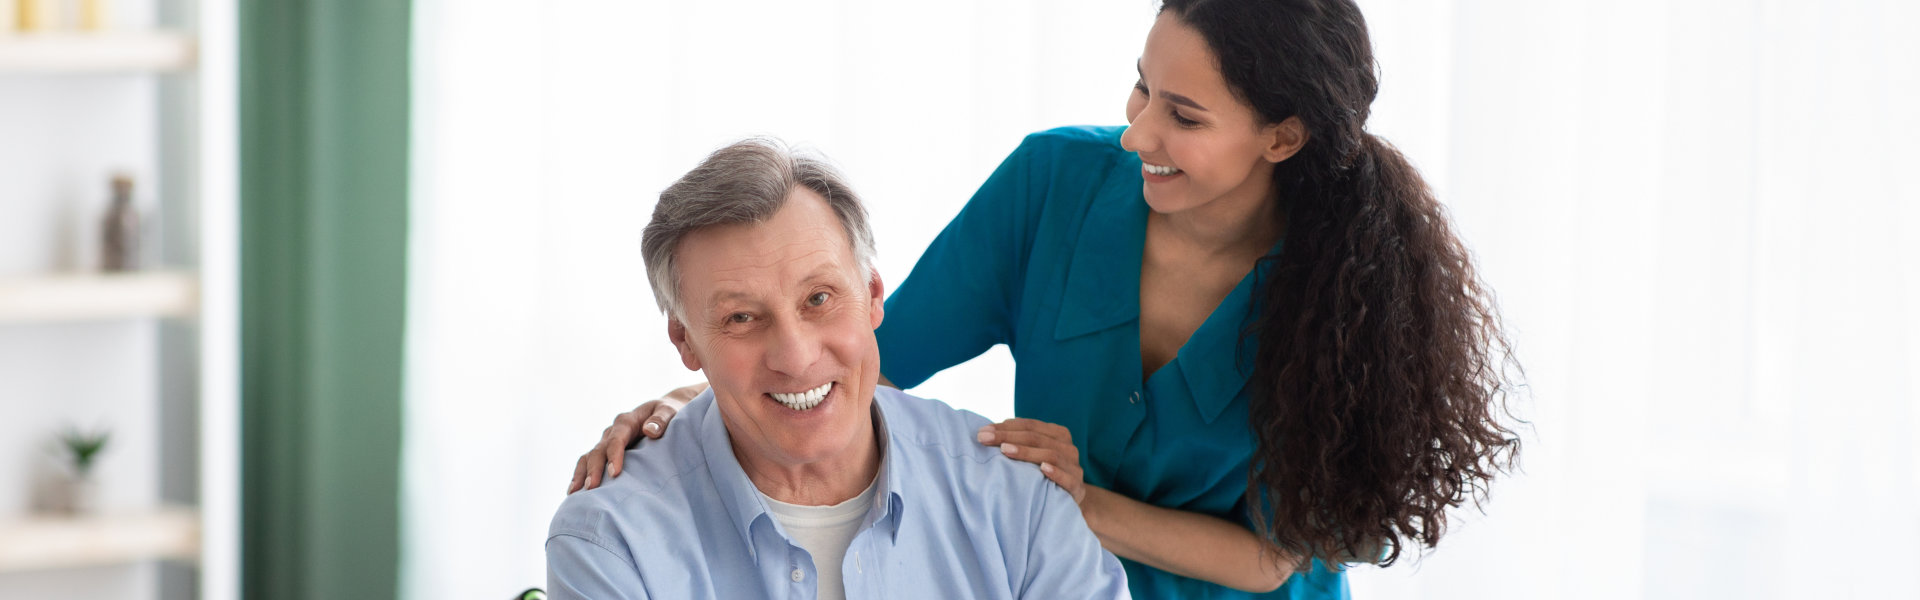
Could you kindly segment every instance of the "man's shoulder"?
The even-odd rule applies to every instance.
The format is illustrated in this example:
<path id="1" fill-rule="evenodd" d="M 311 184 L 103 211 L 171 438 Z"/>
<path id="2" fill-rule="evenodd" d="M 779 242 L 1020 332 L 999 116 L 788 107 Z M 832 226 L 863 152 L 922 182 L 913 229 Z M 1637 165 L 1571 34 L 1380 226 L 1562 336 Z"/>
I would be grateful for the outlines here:
<path id="1" fill-rule="evenodd" d="M 913 455 L 911 461 L 935 463 L 914 466 L 955 472 L 956 476 L 970 478 L 997 478 L 1035 485 L 1045 479 L 1036 466 L 1008 458 L 996 448 L 978 443 L 977 430 L 993 421 L 970 411 L 956 409 L 939 400 L 923 398 L 883 386 L 874 395 L 884 411 L 891 445 Z"/>
<path id="2" fill-rule="evenodd" d="M 560 505 L 550 524 L 549 536 L 594 534 L 603 535 L 644 529 L 648 523 L 689 511 L 689 499 L 710 494 L 713 487 L 697 439 L 700 433 L 692 421 L 669 429 L 669 434 L 658 440 L 643 438 L 636 447 L 626 451 L 621 474 L 604 480 L 599 487 L 570 494 Z M 680 417 L 697 416 L 699 411 L 684 410 Z"/>

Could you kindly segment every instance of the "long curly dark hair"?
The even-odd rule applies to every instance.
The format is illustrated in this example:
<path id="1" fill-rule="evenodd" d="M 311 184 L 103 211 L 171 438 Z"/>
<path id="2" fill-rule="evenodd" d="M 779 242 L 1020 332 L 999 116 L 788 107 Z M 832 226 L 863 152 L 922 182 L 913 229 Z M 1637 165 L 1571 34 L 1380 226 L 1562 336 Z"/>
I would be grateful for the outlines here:
<path id="1" fill-rule="evenodd" d="M 1520 441 L 1502 421 L 1517 369 L 1489 292 L 1476 275 L 1469 253 L 1451 230 L 1446 212 L 1416 170 L 1397 149 L 1364 129 L 1379 86 L 1365 20 L 1352 0 L 1167 0 L 1162 8 L 1205 37 L 1230 88 L 1269 124 L 1297 116 L 1309 132 L 1308 144 L 1272 172 L 1287 231 L 1283 252 L 1271 257 L 1247 333 L 1258 348 L 1249 382 L 1250 420 L 1258 441 L 1249 478 L 1248 502 L 1257 531 L 1284 551 L 1326 559 L 1395 562 L 1410 541 L 1431 548 L 1445 532 L 1448 511 L 1470 501 L 1479 506 L 1493 477 L 1512 468 Z"/>

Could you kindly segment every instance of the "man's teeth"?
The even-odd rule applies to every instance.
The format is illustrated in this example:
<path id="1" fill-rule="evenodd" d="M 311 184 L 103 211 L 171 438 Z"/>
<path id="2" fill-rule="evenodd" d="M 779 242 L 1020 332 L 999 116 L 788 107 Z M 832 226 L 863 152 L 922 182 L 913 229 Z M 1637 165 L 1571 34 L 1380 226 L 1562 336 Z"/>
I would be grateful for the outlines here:
<path id="1" fill-rule="evenodd" d="M 818 405 L 827 395 L 833 386 L 831 381 L 817 388 L 803 392 L 789 393 L 770 393 L 772 397 L 784 405 L 796 410 L 808 410 Z"/>
<path id="2" fill-rule="evenodd" d="M 1143 163 L 1145 170 L 1150 173 L 1161 176 L 1169 176 L 1174 174 L 1180 172 L 1180 169 L 1170 166 L 1161 166 L 1148 163 Z"/>

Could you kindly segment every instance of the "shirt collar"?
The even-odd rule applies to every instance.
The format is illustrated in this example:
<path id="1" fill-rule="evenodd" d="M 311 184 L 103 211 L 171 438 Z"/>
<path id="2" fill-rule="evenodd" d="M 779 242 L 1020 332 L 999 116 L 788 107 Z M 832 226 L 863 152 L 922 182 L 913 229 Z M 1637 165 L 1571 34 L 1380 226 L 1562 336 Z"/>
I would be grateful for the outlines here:
<path id="1" fill-rule="evenodd" d="M 877 441 L 884 450 L 874 484 L 876 491 L 874 504 L 870 509 L 862 528 L 884 527 L 889 536 L 889 543 L 897 542 L 901 520 L 904 516 L 903 505 L 904 501 L 900 483 L 905 481 L 900 475 L 902 451 L 890 433 L 885 415 L 885 406 L 896 400 L 891 395 L 898 392 L 889 387 L 877 387 L 873 395 L 873 419 L 876 429 Z"/>
<path id="2" fill-rule="evenodd" d="M 1205 423 L 1211 424 L 1238 395 L 1246 384 L 1254 362 L 1257 346 L 1251 337 L 1244 335 L 1244 326 L 1254 318 L 1251 312 L 1257 285 L 1262 284 L 1269 275 L 1270 260 L 1262 260 L 1235 287 L 1192 335 L 1175 359 Z M 1284 241 L 1275 244 L 1268 256 L 1278 255 Z"/>
<path id="3" fill-rule="evenodd" d="M 730 438 L 713 392 L 710 388 L 689 404 L 706 401 L 706 410 L 698 422 L 698 444 L 703 454 L 710 476 L 718 490 L 721 501 L 752 559 L 757 560 L 756 551 L 751 532 L 753 523 L 762 518 L 771 518 L 766 505 L 738 462 L 730 444 Z"/>
<path id="4" fill-rule="evenodd" d="M 1129 152 L 1113 165 L 1088 210 L 1073 252 L 1054 336 L 1059 341 L 1111 328 L 1139 318 L 1140 261 L 1143 254 L 1148 208 L 1140 194 L 1143 182 L 1139 157 Z M 1263 260 L 1243 278 L 1181 349 L 1175 360 L 1206 423 L 1212 423 L 1244 388 L 1254 360 L 1255 344 L 1243 334 L 1258 283 L 1264 282 L 1271 261 Z M 1278 255 L 1285 242 L 1278 240 L 1267 255 Z"/>
<path id="5" fill-rule="evenodd" d="M 1138 156 L 1126 152 L 1110 169 L 1088 210 L 1073 251 L 1054 337 L 1061 340 L 1099 331 L 1138 319 L 1140 311 L 1138 295 L 1140 268 L 1148 210 L 1140 193 L 1143 183 Z"/>
<path id="6" fill-rule="evenodd" d="M 773 518 L 759 491 L 745 473 L 733 451 L 720 409 L 710 387 L 692 402 L 706 401 L 706 413 L 699 416 L 698 428 L 700 448 L 723 505 L 749 553 L 749 558 L 757 561 L 757 551 L 752 535 L 753 523 L 764 518 L 774 527 Z M 863 523 L 863 529 L 878 524 L 887 527 L 890 541 L 897 540 L 902 508 L 902 495 L 893 487 L 900 481 L 894 457 L 899 454 L 888 433 L 882 408 L 882 392 L 876 391 L 873 404 L 874 423 L 877 431 L 876 441 L 883 450 L 875 482 L 876 500 Z"/>

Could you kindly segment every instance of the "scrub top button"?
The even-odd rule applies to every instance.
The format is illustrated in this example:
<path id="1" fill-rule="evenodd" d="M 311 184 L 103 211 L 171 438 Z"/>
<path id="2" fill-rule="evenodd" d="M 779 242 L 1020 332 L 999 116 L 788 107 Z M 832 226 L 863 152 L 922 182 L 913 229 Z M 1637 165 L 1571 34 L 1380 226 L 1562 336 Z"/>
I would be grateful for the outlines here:
<path id="1" fill-rule="evenodd" d="M 790 575 L 792 582 L 802 582 L 805 576 L 801 569 L 797 569 L 792 570 Z"/>
<path id="2" fill-rule="evenodd" d="M 1133 404 L 1137 403 L 1140 398 L 1141 393 L 1138 391 L 1134 391 L 1129 395 L 1128 400 L 1129 404 Z"/>

